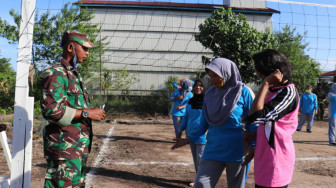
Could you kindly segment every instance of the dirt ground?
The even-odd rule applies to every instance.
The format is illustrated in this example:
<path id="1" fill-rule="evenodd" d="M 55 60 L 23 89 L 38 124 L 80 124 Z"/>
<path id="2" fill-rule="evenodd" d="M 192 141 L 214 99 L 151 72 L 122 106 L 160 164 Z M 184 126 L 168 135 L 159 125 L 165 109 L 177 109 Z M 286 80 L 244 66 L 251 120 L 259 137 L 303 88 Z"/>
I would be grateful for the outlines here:
<path id="1" fill-rule="evenodd" d="M 103 188 L 107 187 L 112 188 L 116 187 L 121 188 L 135 187 L 139 188 L 156 187 L 188 187 L 188 184 L 193 181 L 195 176 L 191 153 L 188 146 L 172 151 L 169 149 L 173 144 L 174 131 L 171 118 L 167 117 L 143 117 L 126 116 L 122 117 L 114 117 L 104 123 L 95 123 L 93 126 L 95 136 L 92 151 L 89 157 L 88 165 L 90 169 L 87 178 L 87 183 L 86 187 Z M 296 132 L 293 136 L 296 149 L 296 158 L 297 158 L 293 180 L 289 187 L 298 188 L 329 188 L 336 187 L 336 147 L 328 145 L 328 121 L 315 121 L 312 134 L 305 132 L 305 126 L 301 132 Z M 33 154 L 31 187 L 36 188 L 43 187 L 46 162 L 43 157 L 42 137 L 36 135 L 33 144 Z M 1 175 L 9 174 L 3 152 L 0 152 L 0 163 L 4 168 L 0 169 Z M 249 188 L 254 187 L 254 174 L 252 165 L 250 169 L 246 187 Z M 220 181 L 216 187 L 226 187 L 225 172 L 224 172 Z"/>

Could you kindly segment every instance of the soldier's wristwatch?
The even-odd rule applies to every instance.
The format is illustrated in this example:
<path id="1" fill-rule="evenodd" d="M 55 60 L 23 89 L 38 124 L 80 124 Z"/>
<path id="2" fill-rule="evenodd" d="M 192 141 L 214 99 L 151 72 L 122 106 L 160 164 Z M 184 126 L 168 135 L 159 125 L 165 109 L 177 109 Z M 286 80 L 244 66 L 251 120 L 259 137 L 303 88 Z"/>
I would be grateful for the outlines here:
<path id="1" fill-rule="evenodd" d="M 87 118 L 89 117 L 89 113 L 90 112 L 86 111 L 83 110 L 81 114 L 82 117 L 86 119 Z"/>

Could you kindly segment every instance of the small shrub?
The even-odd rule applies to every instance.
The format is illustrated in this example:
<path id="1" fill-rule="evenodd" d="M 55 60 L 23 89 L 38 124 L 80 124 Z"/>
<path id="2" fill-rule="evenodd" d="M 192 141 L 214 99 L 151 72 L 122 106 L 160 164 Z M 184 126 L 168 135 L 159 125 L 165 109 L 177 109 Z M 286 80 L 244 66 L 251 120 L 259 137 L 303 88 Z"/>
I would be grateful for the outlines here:
<path id="1" fill-rule="evenodd" d="M 13 112 L 13 108 L 9 107 L 5 108 L 0 108 L 0 114 L 3 115 L 12 114 Z"/>
<path id="2" fill-rule="evenodd" d="M 105 104 L 105 111 L 109 114 L 119 114 L 123 113 L 130 114 L 128 113 L 135 114 L 149 114 L 153 115 L 156 114 L 160 114 L 164 115 L 168 114 L 168 107 L 169 103 L 167 98 L 166 96 L 154 95 L 153 94 L 149 96 L 108 96 L 103 98 L 105 99 L 99 99 L 99 97 L 95 97 L 92 101 L 93 105 L 98 107 L 103 104 Z"/>
<path id="3" fill-rule="evenodd" d="M 37 117 L 42 115 L 42 109 L 41 111 L 40 101 L 35 101 L 34 104 L 34 117 Z"/>

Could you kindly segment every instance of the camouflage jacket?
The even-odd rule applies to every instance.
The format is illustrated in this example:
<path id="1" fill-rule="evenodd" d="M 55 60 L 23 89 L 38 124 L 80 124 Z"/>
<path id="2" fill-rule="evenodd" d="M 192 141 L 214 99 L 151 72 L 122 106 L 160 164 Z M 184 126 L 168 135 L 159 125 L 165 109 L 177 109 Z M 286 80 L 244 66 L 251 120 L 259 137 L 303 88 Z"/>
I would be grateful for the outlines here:
<path id="1" fill-rule="evenodd" d="M 49 124 L 46 127 L 44 133 L 44 154 L 46 159 L 55 160 L 66 160 L 70 159 L 81 158 L 84 154 L 88 154 L 91 146 L 92 138 L 92 128 L 91 121 L 73 120 L 76 113 L 76 109 L 90 108 L 90 103 L 87 91 L 83 84 L 82 79 L 76 68 L 75 69 L 67 62 L 62 58 L 60 63 L 56 63 L 44 71 L 41 76 L 42 94 L 41 105 L 43 117 L 48 120 Z"/>

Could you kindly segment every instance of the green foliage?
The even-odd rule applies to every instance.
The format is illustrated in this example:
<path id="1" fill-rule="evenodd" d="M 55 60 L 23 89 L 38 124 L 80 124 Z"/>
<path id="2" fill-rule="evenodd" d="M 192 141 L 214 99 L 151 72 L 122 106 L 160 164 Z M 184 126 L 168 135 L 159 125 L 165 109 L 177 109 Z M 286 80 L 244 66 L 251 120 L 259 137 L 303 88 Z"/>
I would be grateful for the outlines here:
<path id="1" fill-rule="evenodd" d="M 170 76 L 165 83 L 167 91 L 158 92 L 154 92 L 152 89 L 152 93 L 148 96 L 127 96 L 129 95 L 118 96 L 112 95 L 106 96 L 102 99 L 100 99 L 97 96 L 93 98 L 92 103 L 97 104 L 105 104 L 106 106 L 105 108 L 108 114 L 123 113 L 147 114 L 152 114 L 150 115 L 158 114 L 156 113 L 166 115 L 170 109 L 170 103 L 168 99 L 170 95 L 175 89 L 173 83 L 179 79 L 173 76 Z M 113 74 L 106 76 L 110 74 L 105 74 L 104 79 L 108 80 L 111 78 L 113 81 Z M 118 75 L 125 75 L 123 72 Z M 130 77 L 126 73 L 126 78 Z M 122 79 L 118 79 L 121 81 Z M 118 85 L 112 86 L 114 87 Z M 110 83 L 112 82 L 107 82 Z"/>
<path id="2" fill-rule="evenodd" d="M 129 95 L 130 91 L 130 87 L 134 84 L 140 81 L 138 77 L 138 74 L 132 74 L 127 71 L 125 67 L 123 69 L 117 70 L 119 69 L 107 70 L 105 69 L 103 73 L 102 74 L 102 89 L 104 93 L 104 95 L 109 95 L 108 91 L 120 91 L 122 95 Z M 99 82 L 99 77 L 95 77 L 95 81 L 92 81 L 93 84 L 95 84 Z M 91 87 L 94 87 L 92 84 Z"/>
<path id="3" fill-rule="evenodd" d="M 131 86 L 132 85 L 140 81 L 138 77 L 138 74 L 131 74 L 124 68 L 120 70 L 115 70 L 117 69 L 112 70 L 112 81 L 111 79 L 112 84 L 110 88 L 113 90 L 117 90 L 121 91 L 122 95 L 129 95 L 129 90 Z"/>
<path id="4" fill-rule="evenodd" d="M 55 61 L 58 61 L 62 54 L 62 49 L 60 45 L 62 36 L 64 31 L 76 31 L 88 34 L 90 39 L 97 47 L 90 50 L 90 55 L 86 61 L 78 68 L 83 78 L 90 78 L 94 75 L 94 71 L 98 70 L 101 62 L 102 64 L 105 60 L 104 58 L 100 59 L 106 50 L 105 47 L 108 44 L 105 42 L 107 37 L 99 38 L 98 40 L 97 36 L 101 30 L 99 26 L 90 22 L 94 16 L 94 10 L 88 10 L 87 8 L 83 8 L 79 5 L 73 5 L 68 2 L 59 13 L 53 15 L 48 11 L 42 13 L 36 12 L 35 19 L 33 40 L 32 61 L 34 65 L 34 82 L 32 90 L 30 90 L 30 95 L 35 97 L 35 99 L 40 99 L 41 93 L 40 88 L 40 82 L 39 78 L 42 70 L 44 69 Z M 20 14 L 11 9 L 10 14 L 14 20 L 15 25 L 10 25 L 7 21 L 0 19 L 0 37 L 6 38 L 9 43 L 17 43 L 19 39 Z M 14 103 L 14 93 L 11 101 L 7 100 L 12 106 Z M 39 105 L 35 105 L 35 111 L 38 111 Z"/>
<path id="5" fill-rule="evenodd" d="M 248 24 L 245 16 L 241 14 L 236 14 L 230 9 L 226 10 L 222 8 L 214 11 L 210 18 L 207 18 L 204 23 L 199 25 L 200 33 L 195 35 L 195 40 L 201 42 L 204 47 L 210 49 L 215 53 L 213 58 L 222 57 L 229 59 L 236 63 L 237 66 L 241 72 L 242 78 L 244 82 L 251 82 L 255 80 L 254 69 L 252 58 L 253 54 L 267 48 L 271 48 L 273 39 L 269 29 L 262 33 L 258 31 Z"/>
<path id="6" fill-rule="evenodd" d="M 307 48 L 308 44 L 303 42 L 303 36 L 297 33 L 295 28 L 291 28 L 287 25 L 280 31 L 274 33 L 275 42 L 273 48 L 278 50 L 281 52 L 289 59 L 293 66 L 293 74 L 292 78 L 297 87 L 300 92 L 303 92 L 306 86 L 309 85 L 315 86 L 316 82 L 316 77 L 321 74 L 321 72 L 318 67 L 319 67 L 319 63 L 314 60 L 304 53 Z"/>
<path id="7" fill-rule="evenodd" d="M 111 83 L 112 77 L 112 70 L 106 70 L 102 75 L 103 80 L 102 81 L 102 90 L 104 91 L 104 95 L 106 95 L 107 90 L 112 86 L 112 81 Z"/>
<path id="8" fill-rule="evenodd" d="M 203 70 L 201 71 L 196 71 L 196 78 L 204 78 L 206 76 L 206 72 Z M 207 65 L 211 62 L 210 58 L 206 57 L 207 56 L 202 56 L 202 64 Z"/>
<path id="9" fill-rule="evenodd" d="M 167 81 L 165 81 L 165 85 L 168 91 L 166 91 L 170 94 L 175 91 L 176 88 L 174 87 L 173 83 L 177 81 L 179 79 L 175 76 L 169 76 Z"/>
<path id="10" fill-rule="evenodd" d="M 14 108 L 14 103 L 15 83 L 16 74 L 15 72 L 11 67 L 9 61 L 9 59 L 5 58 L 0 58 L 0 114 L 5 114 L 12 113 Z"/>
<path id="11" fill-rule="evenodd" d="M 82 76 L 87 78 L 91 76 L 91 71 L 97 69 L 99 65 L 99 59 L 100 54 L 106 52 L 103 47 L 107 44 L 103 42 L 98 44 L 96 37 L 100 31 L 99 25 L 91 24 L 90 21 L 94 16 L 93 14 L 94 10 L 89 10 L 86 8 L 82 8 L 78 5 L 73 5 L 69 2 L 64 6 L 60 12 L 54 15 L 51 15 L 50 10 L 41 14 L 36 12 L 35 18 L 33 42 L 32 59 L 33 64 L 36 71 L 43 69 L 55 61 L 58 61 L 62 54 L 62 49 L 60 45 L 62 36 L 64 31 L 77 31 L 89 35 L 90 40 L 98 46 L 97 48 L 90 49 L 90 55 L 86 62 L 79 67 Z M 0 37 L 8 39 L 9 43 L 16 43 L 19 38 L 20 14 L 11 9 L 10 14 L 13 18 L 16 25 L 10 25 L 7 21 L 0 19 Z M 106 37 L 101 40 L 106 41 Z"/>
<path id="12" fill-rule="evenodd" d="M 106 96 L 103 100 L 102 103 L 106 105 L 105 109 L 106 113 L 110 115 L 113 114 L 123 114 L 127 113 L 145 115 L 143 114 L 148 114 L 152 115 L 157 114 L 157 113 L 166 115 L 168 112 L 168 108 L 169 104 L 167 98 L 162 96 L 157 95 L 143 96 L 122 96 L 108 95 L 110 96 Z M 98 97 L 94 97 L 94 99 L 92 102 L 97 104 L 100 102 Z"/>
<path id="13" fill-rule="evenodd" d="M 100 81 L 100 76 L 95 75 L 86 85 L 89 90 L 89 93 L 91 93 L 91 101 L 94 107 L 95 106 L 99 106 L 103 104 L 108 105 L 106 104 L 111 102 L 110 100 L 112 96 L 115 96 L 121 94 L 120 98 L 125 98 L 129 97 L 130 89 L 131 86 L 136 83 L 139 82 L 138 74 L 130 74 L 124 67 L 123 69 L 117 70 L 103 70 L 102 75 L 102 92 L 103 90 L 102 96 L 101 96 L 97 94 L 97 90 L 100 90 L 100 84 L 96 84 L 101 82 Z M 93 97 L 93 95 L 94 94 L 97 96 Z"/>
<path id="14" fill-rule="evenodd" d="M 40 101 L 35 101 L 34 104 L 34 116 L 39 116 L 43 113 L 42 112 L 40 104 Z"/>
<path id="15" fill-rule="evenodd" d="M 276 32 L 273 35 L 268 28 L 262 33 L 253 28 L 248 24 L 244 15 L 240 14 L 235 14 L 231 9 L 225 10 L 223 8 L 214 11 L 211 17 L 206 19 L 204 23 L 199 25 L 200 33 L 195 36 L 196 40 L 202 43 L 203 46 L 213 51 L 215 56 L 211 58 L 222 57 L 227 58 L 235 62 L 241 73 L 243 81 L 247 83 L 252 82 L 258 83 L 258 80 L 254 72 L 254 65 L 252 61 L 252 55 L 265 49 L 270 48 L 278 50 L 284 54 L 289 59 L 292 64 L 294 69 L 293 74 L 293 82 L 298 86 L 299 91 L 303 91 L 306 84 L 315 85 L 316 81 L 316 77 L 322 72 L 318 69 L 319 64 L 308 55 L 304 54 L 307 49 L 308 43 L 304 43 L 303 36 L 297 33 L 295 27 L 293 30 L 288 26 L 284 27 L 282 31 Z M 202 57 L 202 62 L 207 65 L 210 61 L 210 58 Z M 204 73 L 197 73 L 198 77 Z"/>
<path id="16" fill-rule="evenodd" d="M 13 109 L 12 107 L 6 107 L 8 108 L 1 107 L 0 110 L 0 114 L 3 115 L 8 114 L 12 114 L 14 110 Z"/>
<path id="17" fill-rule="evenodd" d="M 11 44 L 12 44 L 18 41 L 19 37 L 19 27 L 21 18 L 19 14 L 17 13 L 15 13 L 14 9 L 11 9 L 10 12 L 10 14 L 13 18 L 16 25 L 17 26 L 13 26 L 9 24 L 6 20 L 2 20 L 0 17 L 0 37 L 7 38 Z"/>
<path id="18" fill-rule="evenodd" d="M 36 116 L 41 115 L 40 98 L 41 100 L 41 86 L 40 77 L 42 73 L 42 72 L 35 69 L 35 71 L 33 77 L 33 84 L 31 87 L 30 85 L 29 96 L 33 96 L 35 101 L 34 104 L 34 115 Z"/>

